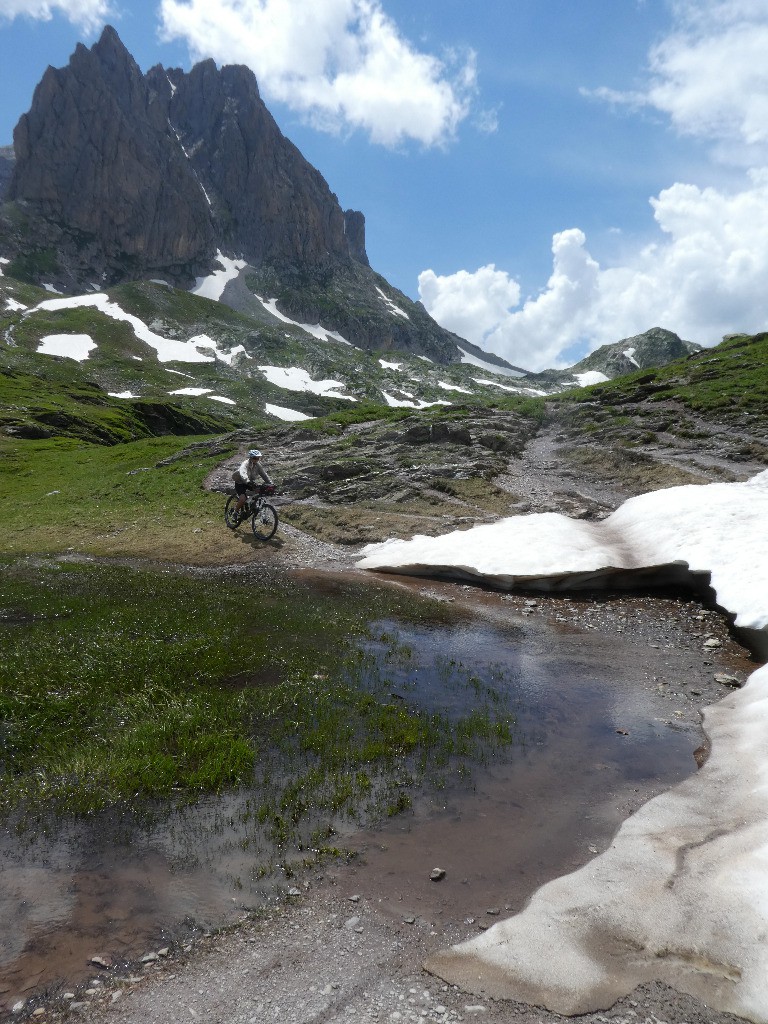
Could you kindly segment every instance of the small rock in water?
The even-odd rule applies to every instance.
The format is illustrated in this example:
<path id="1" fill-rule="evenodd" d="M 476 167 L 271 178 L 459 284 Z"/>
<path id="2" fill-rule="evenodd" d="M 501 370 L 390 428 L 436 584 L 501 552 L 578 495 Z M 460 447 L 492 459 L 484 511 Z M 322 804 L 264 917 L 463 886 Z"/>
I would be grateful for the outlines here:
<path id="1" fill-rule="evenodd" d="M 97 955 L 91 957 L 89 962 L 94 965 L 101 967 L 104 969 L 109 969 L 111 966 L 111 962 L 102 956 Z"/>
<path id="2" fill-rule="evenodd" d="M 446 872 L 444 868 L 435 867 L 430 874 L 430 879 L 436 882 L 441 880 L 445 878 Z"/>
<path id="3" fill-rule="evenodd" d="M 493 916 L 498 916 L 500 913 L 500 909 L 495 907 L 493 908 L 488 908 L 486 911 L 487 914 Z"/>

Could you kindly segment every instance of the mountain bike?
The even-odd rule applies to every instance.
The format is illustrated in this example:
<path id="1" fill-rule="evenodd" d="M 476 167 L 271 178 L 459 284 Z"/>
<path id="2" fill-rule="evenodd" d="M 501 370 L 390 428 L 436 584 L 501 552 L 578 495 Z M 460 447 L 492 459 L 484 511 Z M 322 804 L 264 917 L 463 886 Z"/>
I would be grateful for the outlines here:
<path id="1" fill-rule="evenodd" d="M 238 513 L 237 506 L 238 499 L 236 495 L 230 496 L 226 503 L 224 515 L 225 523 L 230 529 L 235 530 L 250 517 L 253 534 L 260 540 L 266 541 L 272 538 L 278 528 L 278 516 L 274 507 L 265 500 L 265 496 L 270 496 L 275 493 L 276 487 L 272 485 L 261 485 L 255 493 L 247 495 L 245 505 Z"/>

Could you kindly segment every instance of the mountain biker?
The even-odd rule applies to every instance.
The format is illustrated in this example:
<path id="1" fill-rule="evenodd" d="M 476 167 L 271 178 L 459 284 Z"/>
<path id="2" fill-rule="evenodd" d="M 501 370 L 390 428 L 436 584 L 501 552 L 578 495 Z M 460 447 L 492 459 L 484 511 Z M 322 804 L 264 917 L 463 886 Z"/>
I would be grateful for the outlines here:
<path id="1" fill-rule="evenodd" d="M 248 456 L 233 474 L 235 489 L 238 499 L 236 510 L 239 515 L 245 503 L 248 487 L 255 487 L 257 474 L 267 485 L 273 485 L 273 481 L 260 463 L 263 454 L 257 449 L 252 449 L 248 451 Z"/>

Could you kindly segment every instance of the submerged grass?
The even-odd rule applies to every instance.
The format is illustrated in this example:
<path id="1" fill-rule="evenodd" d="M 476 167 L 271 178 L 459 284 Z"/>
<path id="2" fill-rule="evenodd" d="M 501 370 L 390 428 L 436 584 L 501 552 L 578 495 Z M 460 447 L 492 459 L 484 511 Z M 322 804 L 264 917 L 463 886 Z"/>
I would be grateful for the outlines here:
<path id="1" fill-rule="evenodd" d="M 375 814 L 396 813 L 410 805 L 409 786 L 429 772 L 512 740 L 511 718 L 497 701 L 478 701 L 458 720 L 392 696 L 389 666 L 403 657 L 393 635 L 374 664 L 362 648 L 372 620 L 382 617 L 428 622 L 449 614 L 431 604 L 378 587 L 350 585 L 342 595 L 260 575 L 216 577 L 167 570 L 163 572 L 35 558 L 5 563 L 0 584 L 0 810 L 5 814 L 87 814 L 118 805 L 136 810 L 159 798 L 174 806 L 234 786 L 253 789 L 253 811 L 278 847 L 293 843 L 301 848 L 337 814 L 357 814 L 363 805 Z"/>

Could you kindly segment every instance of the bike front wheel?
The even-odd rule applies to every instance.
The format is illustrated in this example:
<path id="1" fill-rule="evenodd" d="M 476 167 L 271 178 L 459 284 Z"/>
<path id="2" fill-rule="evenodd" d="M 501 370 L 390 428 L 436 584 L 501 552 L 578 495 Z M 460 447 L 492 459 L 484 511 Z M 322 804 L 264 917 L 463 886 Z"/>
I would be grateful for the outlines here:
<path id="1" fill-rule="evenodd" d="M 278 517 L 274 507 L 266 503 L 262 503 L 253 514 L 252 521 L 252 526 L 253 534 L 259 539 L 263 541 L 269 540 L 273 536 L 277 529 L 278 523 Z"/>
<path id="2" fill-rule="evenodd" d="M 226 503 L 224 515 L 225 522 L 228 527 L 234 531 L 242 521 L 237 509 L 238 498 L 235 494 L 228 498 Z"/>

